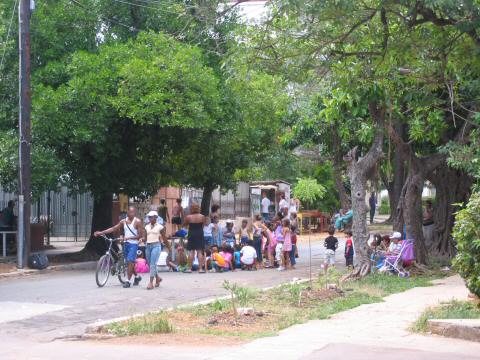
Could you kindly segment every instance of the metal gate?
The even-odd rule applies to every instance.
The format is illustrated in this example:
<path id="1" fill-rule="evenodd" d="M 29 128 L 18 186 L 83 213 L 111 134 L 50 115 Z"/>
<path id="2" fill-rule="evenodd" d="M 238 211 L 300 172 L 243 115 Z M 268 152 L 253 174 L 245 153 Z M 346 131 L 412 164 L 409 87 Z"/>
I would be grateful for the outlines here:
<path id="1" fill-rule="evenodd" d="M 90 235 L 92 214 L 93 214 L 93 198 L 90 193 L 71 194 L 67 187 L 63 187 L 57 192 L 50 191 L 42 194 L 37 202 L 32 203 L 31 214 L 31 223 L 44 223 L 46 230 L 46 236 L 45 243 L 56 242 L 68 242 L 87 241 Z M 13 193 L 5 192 L 0 186 L 0 208 L 2 209 L 6 207 L 9 200 L 17 200 L 17 196 Z M 17 215 L 17 206 L 14 213 Z"/>

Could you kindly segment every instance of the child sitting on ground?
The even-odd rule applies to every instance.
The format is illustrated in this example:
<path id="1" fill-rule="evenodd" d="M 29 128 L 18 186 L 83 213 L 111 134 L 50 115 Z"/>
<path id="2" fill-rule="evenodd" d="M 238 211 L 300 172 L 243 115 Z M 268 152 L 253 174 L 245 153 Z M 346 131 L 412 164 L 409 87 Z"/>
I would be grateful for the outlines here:
<path id="1" fill-rule="evenodd" d="M 180 266 L 179 268 L 178 263 L 173 262 L 172 259 L 172 255 L 170 243 L 167 241 L 162 248 L 159 258 L 157 262 L 157 268 L 159 272 L 176 271 L 174 272 L 180 271 Z M 184 265 L 186 265 L 187 261 L 185 256 L 184 259 Z M 179 248 L 184 249 L 181 247 L 177 247 L 177 252 Z M 178 258 L 179 254 L 177 254 Z"/>
<path id="2" fill-rule="evenodd" d="M 239 239 L 240 244 L 245 245 L 249 239 L 250 240 L 252 238 L 252 234 L 251 230 L 248 226 L 248 221 L 247 219 L 243 219 L 242 222 L 241 227 L 238 233 Z"/>
<path id="3" fill-rule="evenodd" d="M 175 257 L 175 261 L 173 262 L 176 266 L 176 270 L 173 271 L 177 271 L 182 272 L 187 269 L 188 261 L 188 260 L 183 247 L 182 246 L 178 246 L 176 250 L 177 250 L 176 256 Z"/>
<path id="4" fill-rule="evenodd" d="M 241 248 L 242 248 L 238 243 L 236 246 L 235 244 L 234 259 L 234 265 L 235 269 L 241 269 L 242 265 L 241 264 Z"/>
<path id="5" fill-rule="evenodd" d="M 204 267 L 205 272 L 210 271 L 208 270 L 212 269 L 212 252 L 209 247 L 205 250 L 205 254 Z"/>
<path id="6" fill-rule="evenodd" d="M 324 266 L 323 264 L 325 274 L 327 273 L 329 265 L 334 266 L 335 266 L 335 252 L 338 247 L 338 239 L 334 236 L 333 236 L 335 232 L 335 228 L 333 226 L 329 228 L 328 232 L 329 236 L 325 239 L 324 244 L 325 249 L 326 247 L 325 253 L 325 257 Z"/>
<path id="7" fill-rule="evenodd" d="M 221 255 L 218 250 L 219 250 L 217 246 L 216 245 L 211 247 L 211 259 L 213 271 L 219 272 L 223 272 L 224 271 L 227 264 L 226 260 Z"/>
<path id="8" fill-rule="evenodd" d="M 220 251 L 220 255 L 224 258 L 226 263 L 225 270 L 230 270 L 235 271 L 235 267 L 233 265 L 233 248 L 226 244 L 225 243 L 222 247 L 222 251 Z"/>
<path id="9" fill-rule="evenodd" d="M 146 260 L 143 256 L 143 254 L 141 250 L 137 250 L 137 256 L 135 264 L 135 271 L 137 274 L 140 273 L 149 273 L 149 267 Z"/>
<path id="10" fill-rule="evenodd" d="M 249 240 L 246 245 L 242 248 L 240 252 L 241 254 L 241 261 L 243 268 L 249 270 L 256 269 L 256 265 L 257 253 L 254 247 L 253 246 L 253 241 Z"/>
<path id="11" fill-rule="evenodd" d="M 344 255 L 346 260 L 346 264 L 347 268 L 352 269 L 354 268 L 353 261 L 354 252 L 353 245 L 352 232 L 348 230 L 344 232 L 347 237 L 345 245 L 345 250 Z"/>

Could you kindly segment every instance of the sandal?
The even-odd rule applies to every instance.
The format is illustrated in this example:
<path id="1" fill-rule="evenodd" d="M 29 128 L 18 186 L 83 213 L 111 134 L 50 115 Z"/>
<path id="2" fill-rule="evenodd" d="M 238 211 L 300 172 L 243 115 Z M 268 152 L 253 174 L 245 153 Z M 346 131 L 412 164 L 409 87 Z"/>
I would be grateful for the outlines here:
<path id="1" fill-rule="evenodd" d="M 186 270 L 184 270 L 183 273 L 192 273 L 192 270 L 188 269 Z"/>
<path id="2" fill-rule="evenodd" d="M 163 279 L 159 277 L 156 281 L 155 286 L 155 287 L 159 287 L 159 286 Z"/>
<path id="3" fill-rule="evenodd" d="M 151 290 L 155 287 L 152 285 L 150 286 L 149 284 L 146 289 L 149 290 Z"/>
<path id="4" fill-rule="evenodd" d="M 204 274 L 205 272 L 206 274 L 205 270 L 199 270 L 198 273 Z"/>

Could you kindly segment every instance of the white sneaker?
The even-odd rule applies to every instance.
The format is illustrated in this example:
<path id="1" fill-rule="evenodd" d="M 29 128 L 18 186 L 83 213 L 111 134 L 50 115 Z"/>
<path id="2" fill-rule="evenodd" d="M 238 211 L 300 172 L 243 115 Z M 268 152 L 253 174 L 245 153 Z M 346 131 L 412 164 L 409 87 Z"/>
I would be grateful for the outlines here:
<path id="1" fill-rule="evenodd" d="M 281 266 L 277 268 L 277 271 L 282 271 L 285 269 Z"/>

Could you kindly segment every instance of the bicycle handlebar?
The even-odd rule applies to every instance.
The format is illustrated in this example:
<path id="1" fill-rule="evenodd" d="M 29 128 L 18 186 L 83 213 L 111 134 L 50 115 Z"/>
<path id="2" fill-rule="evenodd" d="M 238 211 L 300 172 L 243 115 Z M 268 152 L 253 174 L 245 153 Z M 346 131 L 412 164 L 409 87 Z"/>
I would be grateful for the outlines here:
<path id="1" fill-rule="evenodd" d="M 113 242 L 118 241 L 123 241 L 123 238 L 110 238 L 103 234 L 99 236 L 105 239 L 105 240 Z"/>

